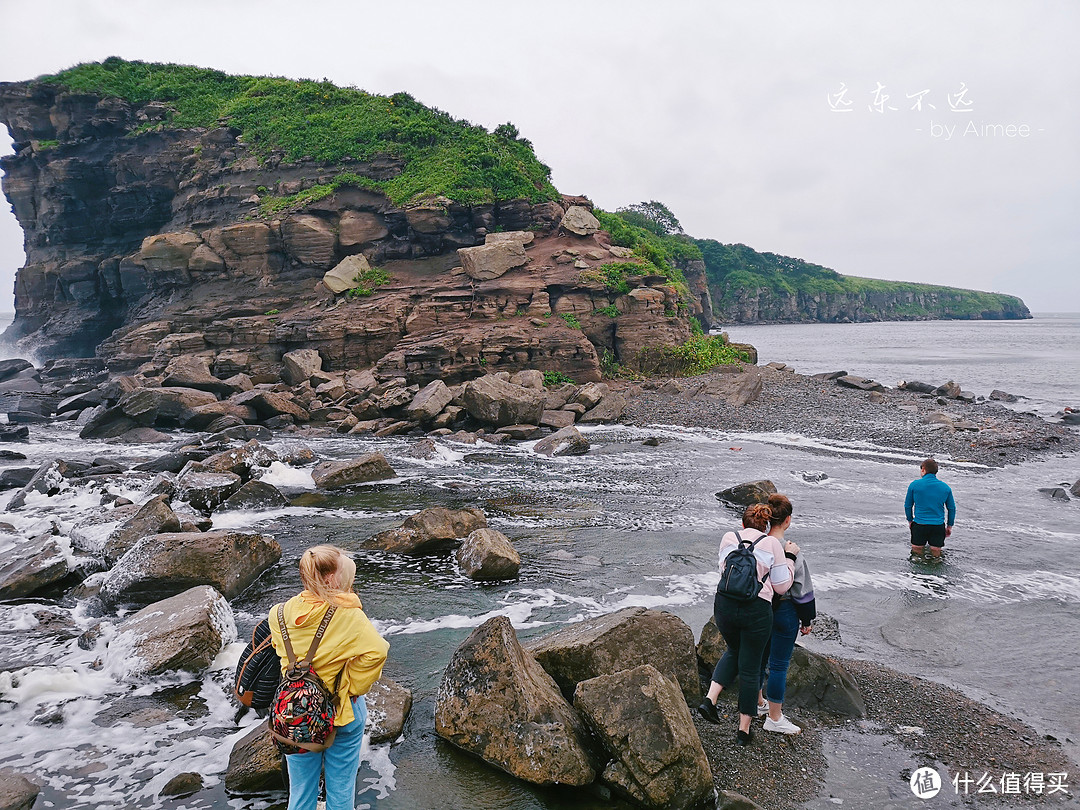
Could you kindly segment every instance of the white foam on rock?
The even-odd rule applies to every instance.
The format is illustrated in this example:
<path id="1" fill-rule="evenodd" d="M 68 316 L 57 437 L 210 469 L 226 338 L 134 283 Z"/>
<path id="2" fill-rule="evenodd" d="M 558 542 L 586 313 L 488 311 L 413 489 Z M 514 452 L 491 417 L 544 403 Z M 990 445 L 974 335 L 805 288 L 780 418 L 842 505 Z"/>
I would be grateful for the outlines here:
<path id="1" fill-rule="evenodd" d="M 291 489 L 310 490 L 317 489 L 310 468 L 299 468 L 290 466 L 280 461 L 273 461 L 261 476 L 263 482 L 285 490 Z"/>

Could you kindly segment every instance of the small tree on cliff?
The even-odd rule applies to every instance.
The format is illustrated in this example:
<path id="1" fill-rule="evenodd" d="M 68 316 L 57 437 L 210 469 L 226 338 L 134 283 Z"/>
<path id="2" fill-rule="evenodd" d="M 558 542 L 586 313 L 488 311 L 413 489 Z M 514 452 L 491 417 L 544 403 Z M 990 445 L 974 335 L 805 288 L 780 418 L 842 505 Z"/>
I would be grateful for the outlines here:
<path id="1" fill-rule="evenodd" d="M 616 213 L 628 223 L 648 230 L 659 236 L 666 236 L 683 233 L 683 229 L 678 219 L 668 207 L 660 201 L 642 202 L 617 209 Z"/>

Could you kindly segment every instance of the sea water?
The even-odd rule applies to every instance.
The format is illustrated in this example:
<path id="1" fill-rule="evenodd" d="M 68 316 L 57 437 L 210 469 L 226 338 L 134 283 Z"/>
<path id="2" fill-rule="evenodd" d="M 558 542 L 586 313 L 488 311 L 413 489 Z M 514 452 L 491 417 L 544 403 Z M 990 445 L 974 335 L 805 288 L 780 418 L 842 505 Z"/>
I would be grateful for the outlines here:
<path id="1" fill-rule="evenodd" d="M 392 645 L 385 673 L 414 691 L 413 711 L 401 741 L 365 750 L 356 806 L 374 808 L 588 808 L 603 806 L 583 792 L 534 789 L 441 742 L 433 733 L 434 698 L 444 670 L 455 649 L 475 627 L 494 615 L 507 615 L 524 639 L 632 605 L 672 611 L 698 632 L 710 616 L 719 538 L 739 517 L 719 504 L 714 493 L 735 483 L 769 477 L 795 504 L 791 537 L 801 545 L 814 575 L 819 610 L 838 619 L 844 642 L 804 641 L 828 653 L 863 658 L 948 684 L 1061 739 L 1080 740 L 1080 699 L 1073 688 L 1080 610 L 1080 501 L 1050 502 L 1035 490 L 1080 478 L 1080 455 L 1054 456 L 1001 470 L 943 461 L 941 476 L 955 492 L 959 513 L 943 564 L 933 567 L 910 562 L 902 495 L 918 471 L 918 457 L 901 449 L 832 444 L 823 456 L 820 442 L 797 434 L 760 436 L 668 427 L 641 429 L 614 426 L 589 429 L 592 452 L 580 458 L 549 459 L 532 454 L 528 443 L 510 447 L 439 443 L 439 458 L 423 462 L 406 456 L 414 438 L 337 437 L 307 442 L 322 457 L 353 457 L 376 449 L 386 454 L 400 478 L 341 491 L 318 493 L 308 475 L 277 464 L 266 478 L 288 489 L 299 505 L 268 512 L 218 515 L 215 525 L 271 533 L 284 547 L 282 560 L 232 603 L 240 638 L 276 603 L 298 591 L 297 559 L 307 546 L 327 541 L 356 554 L 358 589 L 366 611 Z M 226 690 L 241 644 L 229 646 L 206 674 L 129 679 L 109 666 L 107 645 L 120 619 L 110 615 L 87 651 L 70 638 L 38 662 L 0 676 L 0 763 L 31 774 L 46 785 L 39 806 L 152 808 L 271 807 L 281 797 L 229 798 L 222 784 L 230 750 L 254 720 L 235 725 Z M 480 506 L 493 527 L 510 537 L 524 560 L 519 580 L 479 585 L 460 574 L 450 553 L 408 558 L 360 549 L 364 540 L 421 508 Z M 27 538 L 55 524 L 60 537 L 90 547 L 111 528 L 86 523 L 100 509 L 98 493 L 73 488 L 1 516 Z M 73 427 L 36 428 L 25 467 L 53 458 L 114 457 L 128 464 L 162 450 L 79 441 Z M 204 791 L 180 802 L 157 797 L 167 780 L 187 770 L 204 775 Z M 36 621 L 25 604 L 0 607 L 0 629 L 27 630 Z M 833 351 L 838 343 L 830 326 L 804 331 L 805 353 Z M 98 625 L 83 602 L 61 604 L 81 630 Z M 112 488 L 140 501 L 145 482 L 125 480 Z M 972 387 L 970 368 L 960 365 L 941 374 Z M 872 377 L 853 354 L 836 362 Z M 270 446 L 285 452 L 298 441 L 280 436 Z M 656 448 L 641 445 L 648 435 L 662 439 Z M 932 324 L 911 335 L 933 335 Z"/>

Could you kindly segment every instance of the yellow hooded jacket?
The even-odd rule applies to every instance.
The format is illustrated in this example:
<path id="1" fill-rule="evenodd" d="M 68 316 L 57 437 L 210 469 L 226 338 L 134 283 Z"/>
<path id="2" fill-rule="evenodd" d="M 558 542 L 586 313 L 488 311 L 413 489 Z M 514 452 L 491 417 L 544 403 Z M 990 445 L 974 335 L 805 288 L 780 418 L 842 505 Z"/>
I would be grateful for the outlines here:
<path id="1" fill-rule="evenodd" d="M 366 694 L 379 678 L 390 646 L 377 632 L 363 611 L 359 598 L 353 593 L 340 593 L 335 598 L 336 612 L 329 623 L 315 656 L 313 669 L 332 692 L 338 673 L 342 673 L 338 694 L 339 706 L 334 726 L 342 726 L 354 720 L 350 697 Z M 306 590 L 285 602 L 284 612 L 294 653 L 297 659 L 305 656 L 329 604 Z M 269 611 L 269 621 L 273 646 L 281 658 L 283 674 L 288 666 L 288 659 L 279 629 L 276 604 Z"/>

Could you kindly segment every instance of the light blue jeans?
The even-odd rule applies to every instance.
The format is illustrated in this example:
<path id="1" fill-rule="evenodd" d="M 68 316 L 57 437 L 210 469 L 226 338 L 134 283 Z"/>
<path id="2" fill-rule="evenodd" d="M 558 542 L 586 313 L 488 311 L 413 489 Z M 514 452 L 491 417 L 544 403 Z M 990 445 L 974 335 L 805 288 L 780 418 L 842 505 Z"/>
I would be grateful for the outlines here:
<path id="1" fill-rule="evenodd" d="M 337 728 L 333 744 L 323 752 L 308 752 L 286 755 L 290 785 L 288 810 L 315 810 L 317 805 L 321 772 L 325 772 L 327 810 L 355 810 L 356 779 L 360 760 L 360 753 L 367 716 L 366 702 L 363 696 L 353 698 L 354 721 Z"/>

